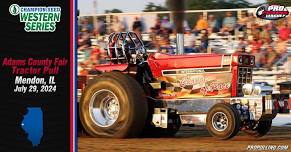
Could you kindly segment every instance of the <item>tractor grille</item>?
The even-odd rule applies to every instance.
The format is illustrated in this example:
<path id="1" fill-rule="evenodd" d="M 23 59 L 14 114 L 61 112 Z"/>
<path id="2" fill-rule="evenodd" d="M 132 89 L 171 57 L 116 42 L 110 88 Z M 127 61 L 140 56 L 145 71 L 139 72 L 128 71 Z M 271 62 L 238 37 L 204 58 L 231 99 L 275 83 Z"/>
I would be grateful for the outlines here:
<path id="1" fill-rule="evenodd" d="M 247 83 L 252 83 L 252 68 L 250 67 L 239 67 L 238 70 L 237 88 L 237 95 L 239 96 L 243 96 L 242 90 L 242 86 Z"/>

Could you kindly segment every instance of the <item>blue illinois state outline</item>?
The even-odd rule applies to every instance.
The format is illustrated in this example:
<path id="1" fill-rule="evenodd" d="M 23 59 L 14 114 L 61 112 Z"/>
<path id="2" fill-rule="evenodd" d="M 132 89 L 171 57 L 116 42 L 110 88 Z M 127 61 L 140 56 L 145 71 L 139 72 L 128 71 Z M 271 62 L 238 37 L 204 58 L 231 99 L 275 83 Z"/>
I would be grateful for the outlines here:
<path id="1" fill-rule="evenodd" d="M 43 135 L 43 113 L 41 108 L 39 107 L 29 107 L 27 108 L 28 112 L 25 116 L 24 114 L 24 118 L 21 125 L 22 125 L 23 130 L 28 134 L 28 140 L 32 142 L 32 146 L 35 147 L 36 147 L 39 145 Z"/>

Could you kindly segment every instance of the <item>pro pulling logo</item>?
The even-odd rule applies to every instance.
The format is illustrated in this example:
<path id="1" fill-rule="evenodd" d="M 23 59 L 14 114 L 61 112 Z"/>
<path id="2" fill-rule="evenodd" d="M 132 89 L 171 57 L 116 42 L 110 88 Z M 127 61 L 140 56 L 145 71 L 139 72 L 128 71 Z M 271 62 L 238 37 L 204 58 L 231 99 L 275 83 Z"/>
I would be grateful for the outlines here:
<path id="1" fill-rule="evenodd" d="M 22 7 L 17 4 L 13 4 L 9 7 L 9 11 L 11 15 L 15 16 L 19 15 L 20 22 L 24 22 L 25 24 L 24 30 L 27 32 L 54 32 L 56 29 L 56 22 L 60 22 L 61 16 L 61 7 L 56 6 L 48 7 L 36 7 L 30 6 Z"/>
<path id="2" fill-rule="evenodd" d="M 276 20 L 287 17 L 289 15 L 289 11 L 288 10 L 285 6 L 279 5 L 272 5 L 264 4 L 260 6 L 256 9 L 255 14 L 255 16 L 262 19 L 271 20 Z"/>

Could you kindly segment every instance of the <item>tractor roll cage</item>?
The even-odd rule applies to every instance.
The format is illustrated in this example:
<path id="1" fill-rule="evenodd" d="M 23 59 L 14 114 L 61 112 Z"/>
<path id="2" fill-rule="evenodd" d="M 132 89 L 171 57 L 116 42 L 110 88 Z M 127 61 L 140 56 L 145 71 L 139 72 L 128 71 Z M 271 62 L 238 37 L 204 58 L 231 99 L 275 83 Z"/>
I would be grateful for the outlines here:
<path id="1" fill-rule="evenodd" d="M 146 50 L 142 41 L 135 32 L 120 32 L 118 33 L 111 33 L 108 38 L 109 39 L 108 43 L 106 47 L 107 53 L 109 58 L 112 63 L 117 63 L 115 64 L 124 63 L 130 63 L 134 62 L 135 64 L 135 59 L 132 58 L 137 58 L 138 60 L 138 57 L 144 54 L 146 54 Z"/>

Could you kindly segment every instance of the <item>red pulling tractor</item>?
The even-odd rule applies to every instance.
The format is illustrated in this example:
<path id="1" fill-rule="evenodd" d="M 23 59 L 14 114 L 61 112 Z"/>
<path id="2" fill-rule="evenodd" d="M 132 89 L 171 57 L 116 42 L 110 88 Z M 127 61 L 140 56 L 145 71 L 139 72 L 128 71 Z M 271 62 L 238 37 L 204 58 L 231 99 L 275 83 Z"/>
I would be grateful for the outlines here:
<path id="1" fill-rule="evenodd" d="M 82 95 L 78 104 L 80 121 L 86 132 L 95 137 L 110 137 L 117 138 L 136 137 L 140 135 L 174 135 L 182 125 L 206 125 L 210 134 L 221 139 L 229 139 L 236 135 L 239 131 L 243 131 L 252 136 L 260 137 L 264 135 L 270 130 L 272 122 L 277 113 L 289 113 L 289 94 L 273 94 L 261 96 L 259 87 L 253 87 L 252 82 L 252 70 L 255 64 L 255 60 L 254 56 L 246 54 L 193 54 L 173 55 L 157 53 L 147 53 L 145 48 L 142 42 L 136 34 L 132 32 L 122 32 L 120 33 L 114 33 L 109 36 L 109 42 L 107 48 L 108 56 L 110 63 L 108 64 L 96 66 L 96 70 L 99 74 L 92 76 L 78 76 L 78 88 Z"/>

